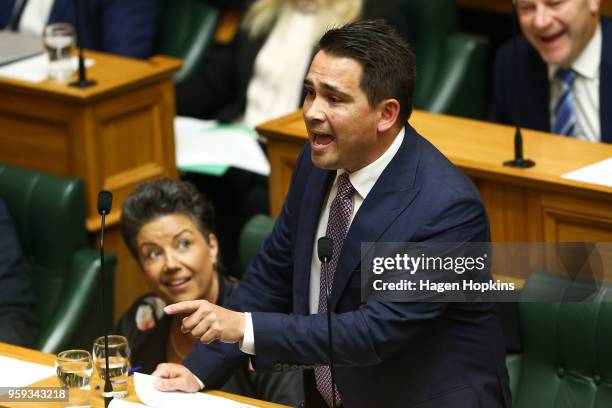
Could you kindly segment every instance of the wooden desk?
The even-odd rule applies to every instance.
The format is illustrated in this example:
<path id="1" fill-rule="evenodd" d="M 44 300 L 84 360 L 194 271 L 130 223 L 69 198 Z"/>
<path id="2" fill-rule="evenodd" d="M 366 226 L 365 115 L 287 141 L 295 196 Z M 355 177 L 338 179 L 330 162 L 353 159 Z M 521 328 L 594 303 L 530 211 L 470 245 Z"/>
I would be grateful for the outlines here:
<path id="1" fill-rule="evenodd" d="M 127 195 L 138 182 L 149 179 L 178 176 L 175 163 L 173 123 L 175 112 L 173 73 L 180 68 L 180 60 L 168 57 L 156 56 L 147 61 L 131 59 L 98 52 L 86 52 L 86 57 L 95 59 L 95 65 L 88 70 L 88 77 L 97 81 L 97 85 L 86 89 L 79 89 L 50 82 L 32 83 L 0 77 L 0 162 L 6 163 L 59 175 L 80 177 L 84 182 L 86 198 L 86 228 L 95 238 L 101 222 L 97 213 L 97 192 L 102 189 L 110 190 L 114 196 L 112 213 L 107 218 L 108 232 L 105 245 L 120 258 L 116 272 L 115 313 L 118 317 L 138 295 L 146 291 L 147 287 L 136 265 L 122 241 L 117 227 L 121 205 Z"/>
<path id="2" fill-rule="evenodd" d="M 604 144 L 595 144 L 528 130 L 524 131 L 525 156 L 536 161 L 536 167 L 524 170 L 511 169 L 502 165 L 503 161 L 511 158 L 513 151 L 514 128 L 444 115 L 415 111 L 410 120 L 411 124 L 475 182 L 483 198 L 489 214 L 493 241 L 505 242 L 612 242 L 612 188 L 562 179 L 561 174 L 612 157 L 612 146 Z M 292 114 L 267 122 L 257 127 L 258 132 L 268 138 L 268 155 L 271 167 L 270 182 L 270 201 L 272 216 L 278 216 L 286 194 L 297 156 L 307 139 L 300 110 Z"/>
<path id="3" fill-rule="evenodd" d="M 0 355 L 44 365 L 53 366 L 55 359 L 55 355 L 45 353 L 38 351 L 11 345 L 4 343 L 0 343 Z M 273 403 L 240 396 L 219 391 L 208 391 L 211 395 L 215 395 L 259 407 L 266 408 L 284 407 L 285 406 Z M 18 403 L 0 403 L 0 407 L 17 408 L 39 408 L 42 403 L 28 403 L 20 402 Z M 41 387 L 60 387 L 57 377 L 54 376 L 30 385 Z M 92 408 L 103 408 L 104 402 L 101 396 L 94 390 L 95 384 L 92 387 Z M 126 399 L 128 401 L 141 403 L 135 392 L 133 382 L 133 377 L 129 377 L 129 393 Z M 65 403 L 45 403 L 45 407 L 64 407 Z M 98 378 L 95 372 L 93 377 Z"/>

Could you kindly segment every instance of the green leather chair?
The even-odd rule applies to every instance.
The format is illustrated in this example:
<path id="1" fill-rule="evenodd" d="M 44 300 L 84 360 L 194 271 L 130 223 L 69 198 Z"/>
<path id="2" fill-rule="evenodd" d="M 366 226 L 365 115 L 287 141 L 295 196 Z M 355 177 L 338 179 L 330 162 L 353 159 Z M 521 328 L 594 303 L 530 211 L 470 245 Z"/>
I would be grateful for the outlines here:
<path id="1" fill-rule="evenodd" d="M 271 233 L 274 226 L 274 219 L 266 215 L 260 214 L 256 214 L 246 223 L 241 232 L 239 240 L 239 262 L 240 276 L 237 277 L 241 279 L 252 260 L 258 252 L 263 242 Z"/>
<path id="2" fill-rule="evenodd" d="M 204 55 L 214 36 L 219 17 L 218 9 L 208 4 L 203 0 L 159 0 L 158 35 L 156 49 L 156 53 L 178 57 L 183 60 L 183 67 L 174 75 L 175 82 L 180 83 L 192 76 L 200 68 Z"/>
<path id="3" fill-rule="evenodd" d="M 417 83 L 415 91 L 414 104 L 416 108 L 428 111 L 478 118 L 484 118 L 486 114 L 488 75 L 486 60 L 488 49 L 488 40 L 483 37 L 457 32 L 456 25 L 456 0 L 404 0 L 404 9 L 407 17 L 417 64 Z"/>
<path id="4" fill-rule="evenodd" d="M 596 302 L 583 303 L 573 302 L 538 303 L 528 302 L 519 304 L 519 317 L 523 350 L 521 354 L 508 356 L 507 363 L 513 397 L 513 408 L 548 407 L 572 407 L 589 408 L 612 407 L 612 285 L 603 285 L 596 293 Z M 539 272 L 529 278 L 522 293 L 533 299 L 533 294 L 567 290 L 569 280 L 552 274 Z"/>
<path id="5" fill-rule="evenodd" d="M 36 347 L 42 351 L 56 353 L 61 350 L 71 348 L 91 349 L 94 339 L 103 333 L 103 323 L 101 303 L 102 279 L 98 251 L 90 248 L 85 227 L 84 185 L 79 179 L 62 177 L 0 164 L 0 196 L 4 200 L 15 223 L 21 246 L 32 278 L 36 302 L 36 313 L 42 329 Z M 108 314 L 107 328 L 112 328 L 113 305 L 113 280 L 116 257 L 107 253 L 105 260 Z"/>

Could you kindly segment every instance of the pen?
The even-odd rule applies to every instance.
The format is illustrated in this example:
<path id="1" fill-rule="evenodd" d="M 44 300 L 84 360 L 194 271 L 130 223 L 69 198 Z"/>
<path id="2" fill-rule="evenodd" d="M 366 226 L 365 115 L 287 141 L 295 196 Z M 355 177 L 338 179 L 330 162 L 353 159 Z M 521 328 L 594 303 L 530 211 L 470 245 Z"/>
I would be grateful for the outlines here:
<path id="1" fill-rule="evenodd" d="M 142 367 L 141 366 L 138 366 L 134 367 L 128 370 L 128 376 L 130 376 L 142 369 Z"/>

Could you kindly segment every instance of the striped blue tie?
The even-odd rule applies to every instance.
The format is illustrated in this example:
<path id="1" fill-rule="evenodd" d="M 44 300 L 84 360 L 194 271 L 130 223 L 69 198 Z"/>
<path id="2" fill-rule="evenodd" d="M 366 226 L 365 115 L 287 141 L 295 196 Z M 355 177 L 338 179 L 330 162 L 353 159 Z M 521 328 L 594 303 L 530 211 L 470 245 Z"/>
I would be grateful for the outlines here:
<path id="1" fill-rule="evenodd" d="M 561 89 L 555 105 L 554 113 L 555 117 L 553 133 L 570 136 L 575 136 L 576 122 L 576 113 L 572 88 L 574 81 L 576 78 L 576 72 L 570 69 L 558 69 L 555 74 L 561 84 Z"/>

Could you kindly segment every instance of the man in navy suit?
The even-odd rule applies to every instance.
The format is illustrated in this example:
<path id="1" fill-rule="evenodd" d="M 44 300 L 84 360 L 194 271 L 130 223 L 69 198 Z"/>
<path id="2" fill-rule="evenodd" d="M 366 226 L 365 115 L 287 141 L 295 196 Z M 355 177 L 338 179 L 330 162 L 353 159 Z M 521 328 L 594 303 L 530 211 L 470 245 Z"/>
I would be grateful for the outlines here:
<path id="1" fill-rule="evenodd" d="M 601 18 L 599 12 L 601 0 L 563 0 L 551 2 L 544 0 L 517 0 L 517 10 L 520 24 L 525 36 L 518 39 L 517 50 L 520 78 L 517 78 L 512 40 L 503 45 L 497 53 L 494 71 L 494 96 L 493 119 L 501 123 L 516 124 L 516 97 L 520 106 L 520 125 L 528 128 L 561 134 L 588 141 L 612 143 L 612 20 Z"/>
<path id="2" fill-rule="evenodd" d="M 157 0 L 80 0 L 82 10 L 83 44 L 84 48 L 108 52 L 135 58 L 147 58 L 153 54 L 156 30 Z M 75 0 L 1 0 L 0 5 L 0 29 L 4 28 L 41 35 L 45 25 L 49 23 L 64 22 L 76 24 Z"/>
<path id="3" fill-rule="evenodd" d="M 304 82 L 306 95 L 302 111 L 310 140 L 298 160 L 282 213 L 230 302 L 230 311 L 204 301 L 184 302 L 166 307 L 166 313 L 186 313 L 181 328 L 211 345 L 198 344 L 181 365 L 161 364 L 153 374 L 162 378 L 155 385 L 162 390 L 196 391 L 202 387 L 217 388 L 237 367 L 250 361 L 257 371 L 280 369 L 284 363 L 315 366 L 314 370 L 306 370 L 306 406 L 331 406 L 327 328 L 325 286 L 316 252 L 318 238 L 326 235 L 335 237 L 329 273 L 333 275 L 330 309 L 333 328 L 333 341 L 338 401 L 347 407 L 399 406 L 404 407 L 510 407 L 507 373 L 504 362 L 504 342 L 494 309 L 490 304 L 382 302 L 361 300 L 360 251 L 361 242 L 460 242 L 489 240 L 489 226 L 485 210 L 475 187 L 456 167 L 406 123 L 411 113 L 416 64 L 410 48 L 391 27 L 380 21 L 361 21 L 328 31 L 322 38 Z"/>

